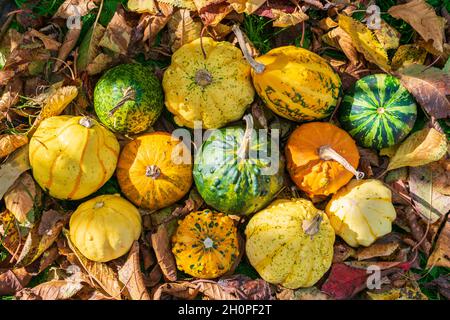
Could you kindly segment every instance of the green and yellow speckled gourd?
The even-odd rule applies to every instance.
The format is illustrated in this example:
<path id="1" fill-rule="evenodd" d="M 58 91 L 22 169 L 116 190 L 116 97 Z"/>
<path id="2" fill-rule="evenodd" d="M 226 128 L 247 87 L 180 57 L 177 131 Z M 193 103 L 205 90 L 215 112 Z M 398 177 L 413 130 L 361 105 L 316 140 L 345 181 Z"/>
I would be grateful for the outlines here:
<path id="1" fill-rule="evenodd" d="M 161 84 L 157 78 L 149 68 L 138 64 L 122 64 L 107 71 L 99 80 L 96 85 L 94 92 L 94 107 L 97 115 L 103 124 L 113 131 L 125 134 L 128 133 L 134 134 L 144 131 L 154 124 L 162 111 L 164 105 L 163 98 L 163 92 Z"/>
<path id="2" fill-rule="evenodd" d="M 178 269 L 194 277 L 207 279 L 216 278 L 228 272 L 239 255 L 239 246 L 237 230 L 232 219 L 221 213 L 215 213 L 209 210 L 192 212 L 179 222 L 179 226 L 172 238 L 172 251 L 175 257 Z"/>
<path id="3" fill-rule="evenodd" d="M 290 289 L 295 289 L 301 287 L 309 287 L 315 284 L 327 271 L 331 266 L 333 255 L 333 246 L 335 239 L 335 233 L 326 215 L 323 211 L 316 209 L 310 201 L 303 199 L 295 199 L 289 200 L 283 199 L 275 201 L 265 209 L 255 214 L 250 220 L 245 230 L 246 240 L 246 253 L 249 261 L 263 279 L 272 284 L 279 284 Z"/>
<path id="4" fill-rule="evenodd" d="M 370 148 L 379 149 L 392 146 L 403 140 L 413 128 L 417 114 L 417 107 L 414 99 L 398 79 L 390 75 L 384 74 L 376 74 L 363 77 L 358 80 L 350 90 L 344 97 L 339 109 L 338 117 L 343 128 L 362 146 Z"/>
<path id="5" fill-rule="evenodd" d="M 252 67 L 252 78 L 256 91 L 267 107 L 284 118 L 295 121 L 310 121 L 322 119 L 331 115 L 337 104 L 341 89 L 341 81 L 339 77 L 326 60 L 311 51 L 293 46 L 285 46 L 272 49 L 268 53 L 253 59 L 247 51 L 244 38 L 239 28 L 235 25 L 233 29 L 238 39 L 245 56 Z"/>
<path id="6" fill-rule="evenodd" d="M 246 129 L 239 127 L 232 127 L 215 130 L 204 142 L 195 157 L 193 175 L 197 189 L 207 204 L 219 211 L 228 214 L 235 214 L 244 215 L 253 213 L 259 210 L 269 203 L 283 186 L 283 175 L 284 163 L 280 160 L 278 145 L 272 145 L 271 139 L 253 133 L 253 120 L 250 114 L 244 117 L 247 124 Z"/>
<path id="7" fill-rule="evenodd" d="M 241 51 L 229 42 L 225 41 L 218 42 L 208 37 L 204 37 L 185 44 L 172 55 L 171 64 L 165 72 L 162 83 L 165 95 L 165 104 L 167 108 L 174 116 L 175 122 L 179 125 L 194 128 L 195 122 L 201 122 L 203 128 L 210 129 L 224 127 L 227 123 L 241 119 L 245 111 L 254 99 L 254 89 L 251 82 L 250 67 L 242 55 Z"/>

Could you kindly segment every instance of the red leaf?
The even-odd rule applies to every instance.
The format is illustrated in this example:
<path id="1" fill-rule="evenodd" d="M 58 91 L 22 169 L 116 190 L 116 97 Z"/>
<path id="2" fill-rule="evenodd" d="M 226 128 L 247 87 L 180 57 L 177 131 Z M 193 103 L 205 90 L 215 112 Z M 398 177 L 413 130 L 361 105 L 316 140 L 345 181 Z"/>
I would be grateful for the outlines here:
<path id="1" fill-rule="evenodd" d="M 364 269 L 358 269 L 350 267 L 343 263 L 332 264 L 332 268 L 329 277 L 323 285 L 321 290 L 336 299 L 348 299 L 352 297 L 357 293 L 363 290 L 366 286 L 366 282 L 368 275 L 367 271 Z"/>
<path id="2" fill-rule="evenodd" d="M 274 19 L 275 17 L 272 11 L 274 9 L 282 11 L 286 13 L 292 13 L 294 12 L 296 8 L 292 3 L 288 3 L 285 1 L 275 0 L 271 0 L 270 3 L 264 3 L 259 9 L 254 12 L 254 14 L 271 19 Z"/>

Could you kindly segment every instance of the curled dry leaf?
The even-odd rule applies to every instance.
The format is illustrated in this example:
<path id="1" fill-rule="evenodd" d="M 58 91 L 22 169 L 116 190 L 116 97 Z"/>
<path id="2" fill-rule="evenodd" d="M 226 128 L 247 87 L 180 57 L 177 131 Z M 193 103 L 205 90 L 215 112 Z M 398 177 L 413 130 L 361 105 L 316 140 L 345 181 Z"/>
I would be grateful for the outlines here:
<path id="1" fill-rule="evenodd" d="M 398 70 L 398 75 L 403 85 L 411 92 L 422 107 L 429 115 L 438 119 L 450 117 L 450 103 L 446 96 L 450 94 L 450 74 L 440 69 L 433 67 L 427 67 L 423 65 L 413 64 Z"/>
<path id="2" fill-rule="evenodd" d="M 351 38 L 356 50 L 363 54 L 366 59 L 370 62 L 375 64 L 382 69 L 386 71 L 390 69 L 388 63 L 388 59 L 386 51 L 371 30 L 366 27 L 363 23 L 357 21 L 352 18 L 341 14 L 339 17 L 339 25 Z"/>
<path id="3" fill-rule="evenodd" d="M 338 263 L 343 262 L 355 254 L 355 249 L 343 242 L 337 242 L 334 244 L 333 259 L 333 263 Z"/>
<path id="4" fill-rule="evenodd" d="M 445 19 L 436 15 L 434 8 L 431 5 L 427 4 L 425 0 L 413 0 L 409 2 L 389 8 L 388 13 L 395 18 L 402 19 L 411 25 L 422 37 L 426 41 L 431 40 L 434 48 L 439 52 L 443 52 L 444 29 L 445 25 Z"/>
<path id="5" fill-rule="evenodd" d="M 65 38 L 62 44 L 59 49 L 58 54 L 57 60 L 54 65 L 53 72 L 56 72 L 62 66 L 64 62 L 75 47 L 81 33 L 81 27 L 82 23 L 80 21 L 80 28 L 73 28 L 69 29 L 65 36 Z"/>
<path id="6" fill-rule="evenodd" d="M 176 281 L 177 277 L 177 271 L 175 259 L 172 253 L 170 244 L 170 240 L 167 229 L 165 224 L 160 224 L 157 229 L 156 232 L 151 235 L 152 246 L 155 252 L 156 257 L 159 265 L 160 266 L 165 278 L 170 281 Z"/>
<path id="7" fill-rule="evenodd" d="M 439 236 L 434 250 L 428 260 L 427 265 L 427 269 L 435 266 L 439 266 L 443 267 L 450 268 L 450 258 L 449 254 L 450 250 L 450 218 L 448 215 L 445 224 Z"/>
<path id="8" fill-rule="evenodd" d="M 26 286 L 27 286 L 32 277 L 25 268 L 17 268 L 8 270 L 0 274 L 0 296 L 8 295 L 12 295 L 21 290 Z"/>
<path id="9" fill-rule="evenodd" d="M 393 70 L 396 70 L 403 67 L 406 67 L 412 64 L 424 64 L 427 54 L 426 50 L 419 46 L 415 44 L 407 44 L 399 46 L 392 59 L 391 66 Z"/>
<path id="10" fill-rule="evenodd" d="M 355 254 L 355 258 L 358 260 L 366 260 L 377 257 L 387 257 L 392 255 L 400 246 L 400 244 L 396 242 L 392 242 L 388 243 L 375 243 L 368 247 L 359 249 Z"/>
<path id="11" fill-rule="evenodd" d="M 237 274 L 232 276 L 227 277 L 223 277 L 219 279 L 218 284 L 226 291 L 232 294 L 240 299 L 247 300 L 272 300 L 274 299 L 272 290 L 270 284 L 262 279 L 252 279 L 247 276 L 241 274 Z"/>
<path id="12" fill-rule="evenodd" d="M 40 187 L 35 182 L 29 173 L 23 173 L 15 183 L 4 196 L 5 204 L 6 208 L 12 213 L 20 224 L 26 227 L 30 228 L 33 226 L 35 219 L 35 211 L 41 203 L 41 197 L 42 193 Z"/>
<path id="13" fill-rule="evenodd" d="M 198 13 L 202 21 L 205 26 L 214 26 L 221 22 L 229 13 L 233 11 L 232 6 L 225 0 L 193 0 L 197 8 Z"/>
<path id="14" fill-rule="evenodd" d="M 3 134 L 5 135 L 0 135 L 0 158 L 6 157 L 17 149 L 28 143 L 28 140 L 27 136 L 18 134 Z"/>
<path id="15" fill-rule="evenodd" d="M 31 289 L 24 289 L 30 292 L 18 292 L 17 297 L 21 300 L 28 300 L 30 296 L 34 299 L 38 298 L 44 300 L 66 300 L 71 298 L 77 294 L 83 288 L 83 284 L 79 282 L 71 280 L 55 280 L 43 283 L 36 286 Z"/>
<path id="16" fill-rule="evenodd" d="M 395 288 L 388 290 L 379 292 L 375 291 L 368 291 L 367 294 L 371 300 L 428 300 L 428 297 L 422 293 L 419 287 L 407 286 L 403 288 Z"/>
<path id="17" fill-rule="evenodd" d="M 351 63 L 351 64 L 356 65 L 360 63 L 360 60 L 358 56 L 358 53 L 355 47 L 354 47 L 352 39 L 348 33 L 344 31 L 341 27 L 338 27 L 333 29 L 324 35 L 322 36 L 322 40 L 327 44 L 342 50 Z"/>
<path id="18" fill-rule="evenodd" d="M 8 83 L 0 99 L 0 120 L 4 118 L 5 116 L 4 114 L 12 107 L 18 103 L 20 98 L 20 94 L 22 90 L 23 86 L 23 83 L 21 79 L 17 77 L 12 80 L 12 81 Z"/>
<path id="19" fill-rule="evenodd" d="M 179 48 L 185 44 L 190 42 L 200 37 L 202 29 L 202 23 L 193 19 L 189 10 L 185 9 L 180 9 L 175 12 L 172 16 L 168 22 L 169 35 L 170 39 L 171 49 L 173 53 Z"/>
<path id="20" fill-rule="evenodd" d="M 19 176 L 30 168 L 28 153 L 28 144 L 27 144 L 15 151 L 0 167 L 0 198 L 2 198 L 7 191 L 14 183 Z"/>
<path id="21" fill-rule="evenodd" d="M 43 43 L 46 49 L 50 50 L 51 51 L 58 51 L 58 50 L 61 45 L 61 43 L 46 35 L 41 33 L 34 29 L 31 29 L 28 33 L 30 36 L 39 38 Z"/>
<path id="22" fill-rule="evenodd" d="M 427 166 L 413 167 L 409 168 L 409 187 L 411 196 L 416 209 L 423 218 L 430 221 L 430 223 L 434 223 L 450 211 L 450 196 L 446 195 L 440 193 L 435 186 L 435 182 L 433 179 L 433 173 L 431 165 L 425 165 Z"/>
<path id="23" fill-rule="evenodd" d="M 391 170 L 407 166 L 416 167 L 440 160 L 447 152 L 447 140 L 446 136 L 435 129 L 427 127 L 410 135 L 396 150 L 389 163 L 387 170 Z"/>
<path id="24" fill-rule="evenodd" d="M 145 286 L 141 271 L 140 265 L 139 252 L 139 245 L 138 241 L 135 241 L 131 248 L 126 262 L 118 272 L 118 277 L 121 282 L 125 285 L 132 300 L 150 300 L 150 297 Z"/>
<path id="25" fill-rule="evenodd" d="M 136 37 L 140 38 L 143 43 L 147 42 L 152 45 L 158 34 L 166 25 L 169 21 L 174 11 L 173 7 L 169 4 L 161 3 L 159 7 L 161 11 L 161 14 L 154 15 L 146 14 L 142 15 L 139 21 L 138 25 L 135 29 Z"/>
<path id="26" fill-rule="evenodd" d="M 67 240 L 69 246 L 71 250 L 75 253 L 76 257 L 81 265 L 100 288 L 104 290 L 111 298 L 119 300 L 121 299 L 121 294 L 122 290 L 117 275 L 108 265 L 104 263 L 94 262 L 88 259 L 81 254 L 71 242 L 69 234 L 67 230 L 64 230 L 63 233 Z"/>
<path id="27" fill-rule="evenodd" d="M 199 291 L 197 286 L 189 282 L 172 282 L 170 283 L 165 283 L 158 286 L 154 291 L 152 296 L 153 300 L 165 300 L 171 296 L 181 299 L 188 300 L 192 300 L 197 296 Z"/>
<path id="28" fill-rule="evenodd" d="M 84 16 L 97 7 L 94 0 L 65 0 L 60 6 L 56 12 L 53 17 L 56 18 L 60 18 L 67 19 L 76 16 Z"/>
<path id="29" fill-rule="evenodd" d="M 107 26 L 104 34 L 99 43 L 99 46 L 104 47 L 114 52 L 119 54 L 126 55 L 127 53 L 131 38 L 132 28 L 128 23 L 124 15 L 124 10 L 118 10 L 113 17 Z"/>
<path id="30" fill-rule="evenodd" d="M 63 227 L 66 222 L 67 216 L 61 213 L 57 214 L 51 210 L 43 213 L 40 224 L 35 224 L 28 235 L 16 264 L 18 266 L 26 266 L 32 263 L 44 253 L 55 241 L 58 237 Z M 40 226 L 43 222 L 46 226 Z"/>
<path id="31" fill-rule="evenodd" d="M 191 282 L 191 284 L 196 286 L 196 290 L 197 290 L 205 296 L 213 300 L 238 300 L 238 298 L 234 295 L 226 291 L 221 285 L 214 281 L 208 280 L 195 280 Z"/>

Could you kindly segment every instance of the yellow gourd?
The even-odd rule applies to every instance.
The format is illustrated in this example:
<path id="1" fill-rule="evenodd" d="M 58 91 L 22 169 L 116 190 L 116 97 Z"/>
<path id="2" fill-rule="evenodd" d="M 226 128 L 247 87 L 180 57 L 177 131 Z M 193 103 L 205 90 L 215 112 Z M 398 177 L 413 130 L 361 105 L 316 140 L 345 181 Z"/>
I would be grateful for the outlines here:
<path id="1" fill-rule="evenodd" d="M 225 41 L 217 42 L 210 38 L 205 37 L 184 45 L 173 54 L 171 64 L 164 74 L 162 83 L 165 95 L 165 104 L 169 111 L 175 115 L 174 120 L 178 125 L 194 128 L 194 121 L 201 121 L 204 129 L 219 128 L 230 122 L 241 119 L 246 109 L 253 100 L 254 96 L 254 90 L 251 82 L 250 67 L 243 57 L 241 51 L 230 43 Z"/>
<path id="2" fill-rule="evenodd" d="M 255 214 L 248 223 L 245 232 L 247 238 L 246 245 L 246 254 L 251 264 L 265 281 L 275 284 L 280 284 L 287 288 L 293 289 L 301 287 L 309 287 L 315 284 L 327 271 L 331 265 L 333 254 L 333 247 L 335 235 L 327 217 L 323 211 L 316 209 L 312 203 L 304 199 L 297 199 L 287 200 L 283 199 L 275 201 L 265 209 Z"/>
<path id="3" fill-rule="evenodd" d="M 109 131 L 93 119 L 87 117 L 73 116 L 56 116 L 43 120 L 30 140 L 29 149 L 29 157 L 33 175 L 38 184 L 53 197 L 60 199 L 77 200 L 85 197 L 97 191 L 113 174 L 117 164 L 120 147 L 116 137 Z"/>
<path id="4" fill-rule="evenodd" d="M 139 239 L 141 232 L 141 217 L 139 211 L 128 201 L 116 194 L 114 195 L 105 195 L 96 197 L 81 204 L 72 215 L 69 224 L 70 231 L 69 232 L 71 241 L 80 252 L 87 258 L 93 261 L 100 262 L 106 262 L 117 258 L 128 252 L 135 240 Z"/>
<path id="5" fill-rule="evenodd" d="M 327 205 L 326 212 L 337 235 L 344 239 L 346 243 L 351 246 L 356 247 L 360 245 L 367 246 L 371 245 L 376 239 L 391 232 L 391 226 L 396 217 L 396 212 L 392 203 L 391 192 L 381 181 L 373 179 L 367 180 L 352 180 L 334 195 Z"/>

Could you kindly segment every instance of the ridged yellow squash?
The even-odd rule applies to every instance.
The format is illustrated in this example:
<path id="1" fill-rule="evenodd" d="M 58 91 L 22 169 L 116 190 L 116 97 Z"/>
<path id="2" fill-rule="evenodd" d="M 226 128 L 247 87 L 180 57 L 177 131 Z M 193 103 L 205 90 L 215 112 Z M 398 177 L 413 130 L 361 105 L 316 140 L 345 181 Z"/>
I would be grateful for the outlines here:
<path id="1" fill-rule="evenodd" d="M 303 199 L 284 200 L 284 199 L 275 201 L 265 209 L 255 214 L 248 223 L 245 232 L 247 238 L 246 245 L 246 254 L 251 264 L 257 271 L 263 279 L 270 283 L 279 284 L 287 288 L 293 289 L 301 287 L 309 287 L 315 284 L 327 271 L 331 265 L 333 254 L 333 246 L 335 238 L 334 232 L 325 213 L 315 208 L 311 201 Z"/>
<path id="2" fill-rule="evenodd" d="M 259 73 L 252 68 L 253 82 L 258 95 L 270 109 L 282 117 L 295 121 L 311 121 L 325 118 L 331 114 L 336 106 L 341 89 L 341 81 L 338 75 L 324 59 L 311 51 L 293 46 L 285 46 L 272 49 L 266 54 L 256 58 L 256 61 L 264 65 L 264 71 Z"/>
<path id="3" fill-rule="evenodd" d="M 105 195 L 96 197 L 81 204 L 72 215 L 69 224 L 69 232 L 71 241 L 80 252 L 87 258 L 93 261 L 100 262 L 106 262 L 117 258 L 128 252 L 134 241 L 140 237 L 141 231 L 141 217 L 139 212 L 136 207 L 116 193 L 115 195 Z"/>
<path id="4" fill-rule="evenodd" d="M 30 140 L 29 155 L 33 175 L 38 184 L 52 196 L 58 199 L 74 200 L 83 198 L 98 190 L 113 174 L 117 164 L 120 147 L 116 137 L 93 119 L 87 117 L 73 116 L 56 116 L 43 120 Z"/>
<path id="5" fill-rule="evenodd" d="M 253 100 L 254 94 L 250 73 L 250 67 L 244 58 L 240 50 L 227 41 L 217 42 L 210 38 L 204 37 L 202 39 L 205 56 L 202 51 L 200 39 L 184 45 L 173 54 L 171 64 L 165 72 L 162 83 L 165 95 L 165 104 L 169 111 L 175 115 L 174 120 L 179 125 L 194 128 L 194 121 L 202 121 L 202 126 L 207 129 L 224 127 L 227 123 L 241 119 L 245 110 Z"/>
<path id="6" fill-rule="evenodd" d="M 360 245 L 367 246 L 371 245 L 376 239 L 391 232 L 392 223 L 396 217 L 396 212 L 392 202 L 391 191 L 381 181 L 372 179 L 366 180 L 352 180 L 334 195 L 327 205 L 326 212 L 337 235 L 344 239 L 346 243 L 351 246 L 356 247 Z"/>

